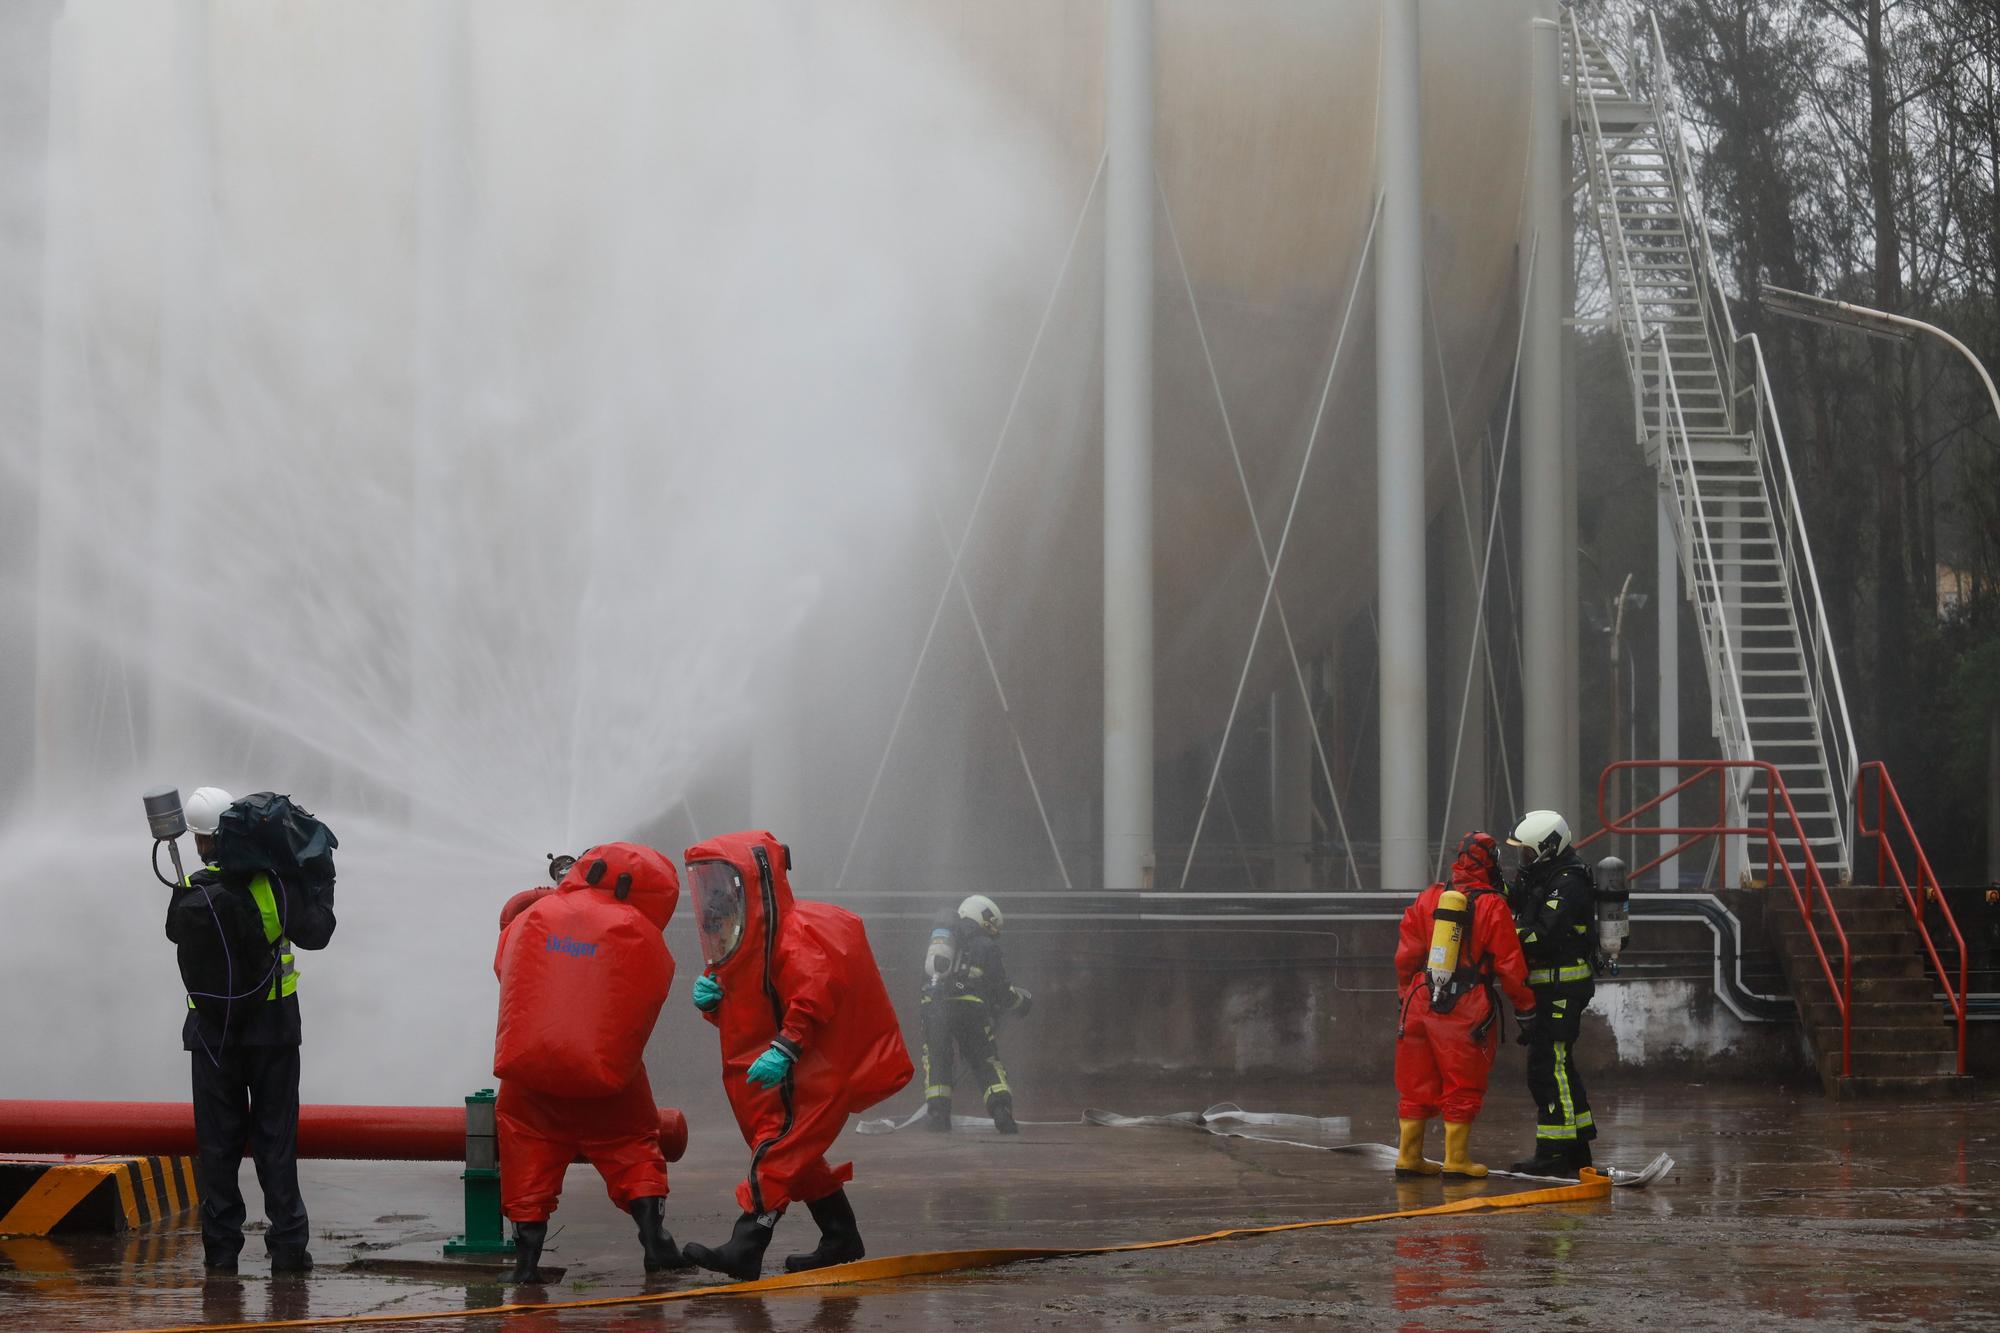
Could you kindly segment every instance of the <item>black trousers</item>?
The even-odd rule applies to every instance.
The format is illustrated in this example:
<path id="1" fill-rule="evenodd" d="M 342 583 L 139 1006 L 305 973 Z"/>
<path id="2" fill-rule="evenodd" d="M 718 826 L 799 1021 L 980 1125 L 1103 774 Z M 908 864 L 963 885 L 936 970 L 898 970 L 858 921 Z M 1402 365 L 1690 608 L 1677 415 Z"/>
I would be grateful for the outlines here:
<path id="1" fill-rule="evenodd" d="M 1574 1051 L 1589 994 L 1564 993 L 1556 988 L 1536 988 L 1537 1020 L 1527 1054 L 1527 1086 L 1537 1104 L 1536 1155 L 1561 1156 L 1575 1150 L 1578 1144 L 1595 1139 L 1597 1134 L 1585 1087 L 1575 1062 Z"/>
<path id="2" fill-rule="evenodd" d="M 987 1109 L 1002 1104 L 1012 1109 L 1011 1089 L 999 1057 L 993 1023 L 986 1004 L 975 995 L 926 995 L 920 1007 L 924 1040 L 923 1067 L 926 1101 L 948 1113 L 958 1062 L 962 1060 L 969 1075 L 977 1080 Z"/>
<path id="3" fill-rule="evenodd" d="M 297 1135 L 299 1111 L 300 1048 L 296 1046 L 229 1046 L 192 1053 L 192 1098 L 199 1153 L 202 1228 L 206 1263 L 232 1262 L 243 1248 L 246 1210 L 239 1179 L 246 1146 L 250 1150 L 264 1198 L 267 1249 L 273 1253 L 307 1247 L 309 1222 L 297 1179 Z"/>

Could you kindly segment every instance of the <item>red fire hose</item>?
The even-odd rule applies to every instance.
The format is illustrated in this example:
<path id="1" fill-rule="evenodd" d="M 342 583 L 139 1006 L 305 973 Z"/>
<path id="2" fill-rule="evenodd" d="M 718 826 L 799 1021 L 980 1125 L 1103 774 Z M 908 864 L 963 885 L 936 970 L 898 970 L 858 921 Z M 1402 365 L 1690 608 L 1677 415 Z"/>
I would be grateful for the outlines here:
<path id="1" fill-rule="evenodd" d="M 185 1155 L 197 1151 L 192 1107 L 187 1103 L 29 1100 L 0 1100 L 0 1152 L 88 1155 Z M 465 1156 L 466 1121 L 464 1108 L 339 1105 L 306 1105 L 301 1108 L 298 1135 L 299 1157 L 317 1159 L 459 1161 Z M 660 1107 L 660 1143 L 667 1161 L 679 1161 L 687 1145 L 687 1125 L 680 1110 Z"/>

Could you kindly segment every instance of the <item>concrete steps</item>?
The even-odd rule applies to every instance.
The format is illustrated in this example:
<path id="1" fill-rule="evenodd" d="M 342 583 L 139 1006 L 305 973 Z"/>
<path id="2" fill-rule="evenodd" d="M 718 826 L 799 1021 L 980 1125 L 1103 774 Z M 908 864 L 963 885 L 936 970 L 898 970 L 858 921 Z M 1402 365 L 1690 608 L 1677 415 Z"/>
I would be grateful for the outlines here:
<path id="1" fill-rule="evenodd" d="M 1845 885 L 1827 892 L 1847 936 L 1852 984 L 1849 1034 L 1852 1074 L 1842 1076 L 1842 1030 L 1839 1009 L 1798 908 L 1788 892 L 1770 892 L 1765 901 L 1766 922 L 1828 1095 L 1837 1099 L 1868 1097 L 1924 1099 L 1967 1094 L 1972 1080 L 1956 1075 L 1956 1039 L 1923 961 L 1919 933 L 1897 891 L 1871 886 Z M 1823 903 L 1814 903 L 1813 922 L 1836 978 L 1842 973 L 1839 946 Z"/>

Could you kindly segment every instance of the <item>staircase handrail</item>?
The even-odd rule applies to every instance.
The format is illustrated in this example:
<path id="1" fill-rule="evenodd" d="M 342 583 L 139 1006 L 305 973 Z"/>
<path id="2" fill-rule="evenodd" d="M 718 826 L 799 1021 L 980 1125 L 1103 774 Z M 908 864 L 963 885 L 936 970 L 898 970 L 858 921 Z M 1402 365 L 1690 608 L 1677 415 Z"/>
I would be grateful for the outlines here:
<path id="1" fill-rule="evenodd" d="M 1657 334 L 1660 351 L 1660 378 L 1671 414 L 1662 424 L 1661 454 L 1676 477 L 1677 505 L 1712 576 L 1722 566 L 1716 554 L 1700 488 L 1695 479 L 1692 450 L 1663 327 Z M 1717 698 L 1718 731 L 1726 759 L 1754 760 L 1738 658 L 1731 641 L 1726 610 L 1718 606 L 1702 636 L 1704 654 L 1710 658 L 1711 678 L 1726 680 L 1727 688 Z M 1696 568 L 1687 569 L 1689 586 L 1699 589 L 1705 585 Z M 1692 505 L 1691 521 L 1687 510 Z"/>
<path id="2" fill-rule="evenodd" d="M 1717 265 L 1679 107 L 1678 95 L 1656 13 L 1646 13 L 1650 39 L 1651 95 L 1660 139 L 1668 154 L 1674 189 L 1683 217 L 1690 225 L 1691 256 L 1696 288 L 1701 298 L 1704 325 L 1708 332 L 1721 383 L 1726 386 L 1727 415 L 1734 430 L 1743 388 L 1739 387 L 1733 353 L 1739 339 Z"/>
<path id="3" fill-rule="evenodd" d="M 1855 824 L 1839 796 L 1852 785 L 1860 760 L 1804 515 L 1759 339 L 1738 333 L 1703 209 L 1677 90 L 1657 17 L 1649 12 L 1632 49 L 1616 58 L 1585 34 L 1574 8 L 1567 10 L 1572 86 L 1579 126 L 1588 128 L 1587 165 L 1615 312 L 1630 332 L 1626 350 L 1640 440 L 1652 452 L 1657 427 L 1660 465 L 1678 492 L 1677 516 L 1696 540 L 1682 543 L 1683 566 L 1690 574 L 1690 593 L 1710 616 L 1702 641 L 1713 679 L 1727 683 L 1714 702 L 1716 730 L 1730 758 L 1754 758 L 1738 657 L 1721 591 L 1693 577 L 1702 559 L 1717 578 L 1721 569 L 1693 470 L 1693 439 L 1680 401 L 1666 324 L 1659 327 L 1659 374 L 1649 386 L 1644 358 L 1653 337 L 1635 279 L 1634 258 L 1616 202 L 1618 183 L 1598 106 L 1600 89 L 1607 99 L 1648 107 L 1672 200 L 1685 233 L 1690 281 L 1730 436 L 1748 436 L 1772 513 L 1773 536 L 1800 647 L 1800 664 L 1819 761 L 1826 768 L 1829 806 L 1843 865 L 1851 863 Z"/>
<path id="4" fill-rule="evenodd" d="M 1718 372 L 1727 383 L 1730 420 L 1737 422 L 1739 399 L 1748 394 L 1752 413 L 1751 432 L 1759 442 L 1759 464 L 1774 495 L 1773 513 L 1785 536 L 1781 557 L 1793 605 L 1807 611 L 1808 624 L 1798 627 L 1808 649 L 1803 665 L 1832 793 L 1846 793 L 1857 777 L 1859 754 L 1801 502 L 1758 335 L 1738 333 L 1708 228 L 1680 114 L 1678 94 L 1656 13 L 1647 12 L 1653 104 L 1694 245 L 1698 245 L 1697 284 L 1711 336 L 1725 339 L 1716 349 Z M 1851 859 L 1855 836 L 1851 813 L 1835 803 L 1836 832 L 1844 856 Z M 1751 373 L 1739 388 L 1735 356 L 1746 354 Z"/>
<path id="5" fill-rule="evenodd" d="M 1571 33 L 1573 58 L 1571 63 L 1572 97 L 1580 115 L 1587 115 L 1592 131 L 1590 141 L 1596 148 L 1586 170 L 1602 174 L 1606 198 L 1614 194 L 1609 161 L 1603 150 L 1604 136 L 1595 98 L 1587 94 L 1580 71 L 1587 62 L 1586 40 L 1572 7 L 1565 10 Z M 1606 256 L 1607 279 L 1611 287 L 1613 309 L 1626 308 L 1633 330 L 1630 348 L 1642 349 L 1645 337 L 1645 319 L 1635 290 L 1624 281 L 1632 263 L 1625 245 L 1623 232 L 1613 217 L 1611 226 L 1599 225 L 1600 236 L 1608 235 L 1617 252 L 1616 262 Z M 1635 415 L 1644 434 L 1642 371 L 1636 350 L 1627 353 L 1627 361 L 1633 389 Z"/>
<path id="6" fill-rule="evenodd" d="M 1967 952 L 1962 934 L 1884 762 L 1877 760 L 1861 765 L 1855 776 L 1854 797 L 1857 856 L 1861 837 L 1876 839 L 1877 882 L 1888 888 L 1885 871 L 1892 871 L 1914 921 L 1934 972 L 1945 992 L 1957 1024 L 1957 1074 L 1966 1074 Z M 1931 901 L 1938 903 L 1957 949 L 1959 972 L 1955 988 L 1939 955 L 1924 914 L 1924 903 Z M 1907 874 L 1890 839 L 1888 817 L 1892 812 L 1914 855 L 1915 884 Z M 1872 828 L 1867 825 L 1867 797 L 1870 777 L 1874 778 L 1873 790 L 1876 819 Z"/>
<path id="7" fill-rule="evenodd" d="M 1782 873 L 1840 1015 L 1842 1032 L 1841 1077 L 1852 1077 L 1852 959 L 1850 943 L 1780 771 L 1767 761 L 1722 758 L 1703 760 L 1660 759 L 1615 761 L 1601 772 L 1598 793 L 1599 829 L 1576 844 L 1580 848 L 1606 834 L 1630 837 L 1693 834 L 1686 843 L 1640 868 L 1646 870 L 1708 837 L 1763 836 L 1769 877 Z M 1714 772 L 1726 787 L 1716 824 L 1666 827 L 1637 827 L 1630 821 Z M 1607 787 L 1613 775 L 1628 770 L 1679 770 L 1695 768 L 1694 776 L 1615 817 L 1606 814 Z M 1764 774 L 1768 799 L 1764 827 L 1729 825 L 1725 769 Z M 1809 891 L 1824 908 L 1843 963 L 1837 978 L 1815 922 Z M 1780 841 L 1779 813 L 1781 809 L 1800 848 L 1804 890 Z"/>
<path id="8" fill-rule="evenodd" d="M 1810 649 L 1805 667 L 1815 715 L 1821 718 L 1838 752 L 1827 755 L 1832 792 L 1848 793 L 1859 778 L 1860 760 L 1843 681 L 1833 646 L 1831 629 L 1797 483 L 1790 464 L 1787 444 L 1777 412 L 1759 336 L 1753 332 L 1744 337 L 1755 372 L 1754 392 L 1759 404 L 1758 429 L 1761 462 L 1768 481 L 1780 492 L 1772 506 L 1774 516 L 1781 519 L 1788 539 L 1781 555 L 1795 605 L 1810 607 L 1809 626 L 1800 627 Z M 1853 811 L 1836 805 L 1836 822 L 1843 854 L 1852 866 L 1856 836 Z M 1829 747 L 1822 736 L 1823 753 Z"/>

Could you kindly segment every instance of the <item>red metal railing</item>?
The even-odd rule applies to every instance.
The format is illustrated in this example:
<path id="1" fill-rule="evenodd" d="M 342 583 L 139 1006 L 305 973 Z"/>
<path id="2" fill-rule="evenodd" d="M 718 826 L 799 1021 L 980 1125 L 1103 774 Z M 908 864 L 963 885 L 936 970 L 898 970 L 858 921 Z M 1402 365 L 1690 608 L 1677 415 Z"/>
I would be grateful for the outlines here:
<path id="1" fill-rule="evenodd" d="M 1841 1075 L 1851 1077 L 1852 1033 L 1852 956 L 1847 937 L 1782 776 L 1773 765 L 1756 760 L 1709 760 L 1621 760 L 1606 767 L 1600 775 L 1597 806 L 1600 828 L 1577 844 L 1580 849 L 1606 835 L 1661 837 L 1686 835 L 1685 840 L 1631 870 L 1633 880 L 1710 838 L 1742 836 L 1763 841 L 1767 884 L 1775 884 L 1781 876 L 1792 897 L 1841 1017 Z M 1631 822 L 1673 797 L 1689 792 L 1712 777 L 1717 787 L 1716 822 L 1707 825 L 1639 826 Z M 1606 813 L 1607 790 L 1615 775 L 1638 769 L 1693 773 L 1640 805 L 1615 816 Z M 1766 789 L 1766 814 L 1763 826 L 1734 826 L 1727 824 L 1729 774 L 1748 770 L 1763 775 Z M 1839 951 L 1840 968 L 1837 976 L 1814 919 L 1815 905 L 1823 907 Z M 1795 838 L 1802 863 L 1796 872 L 1779 839 L 1785 831 Z"/>
<path id="2" fill-rule="evenodd" d="M 1885 764 L 1874 760 L 1859 767 L 1855 788 L 1857 861 L 1862 843 L 1872 838 L 1875 844 L 1878 884 L 1900 888 L 1921 937 L 1935 975 L 1943 987 L 1957 1022 L 1957 1074 L 1965 1074 L 1967 1003 L 1967 953 L 1964 940 Z M 1927 922 L 1925 908 L 1930 901 L 1936 901 L 1956 947 L 1959 967 L 1956 987 L 1941 960 Z M 1907 873 L 1892 841 L 1889 818 L 1892 814 L 1911 852 L 1914 875 Z M 1870 826 L 1871 803 L 1874 821 Z"/>

